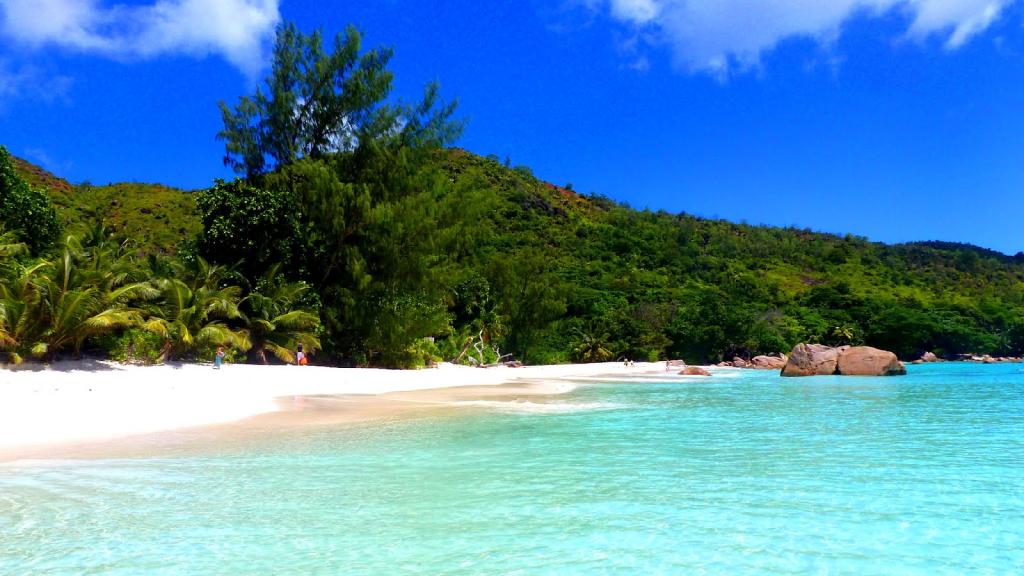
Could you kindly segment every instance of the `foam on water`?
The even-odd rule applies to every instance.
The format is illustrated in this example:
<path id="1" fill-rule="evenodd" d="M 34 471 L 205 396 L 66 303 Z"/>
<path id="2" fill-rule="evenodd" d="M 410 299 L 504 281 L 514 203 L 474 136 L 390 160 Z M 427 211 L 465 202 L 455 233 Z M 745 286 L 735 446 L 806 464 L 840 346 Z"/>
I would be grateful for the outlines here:
<path id="1" fill-rule="evenodd" d="M 583 376 L 573 377 L 573 381 L 584 383 L 613 383 L 617 384 L 630 383 L 692 383 L 696 381 L 710 381 L 709 378 L 726 379 L 741 377 L 742 373 L 738 370 L 725 372 L 718 369 L 713 369 L 712 376 L 692 375 L 684 375 L 673 373 L 667 373 L 663 374 L 657 373 L 641 374 L 621 376 L 612 375 L 604 376 Z"/>
<path id="2" fill-rule="evenodd" d="M 472 401 L 461 401 L 453 402 L 452 405 L 458 406 L 479 407 L 506 413 L 539 414 L 558 414 L 602 410 L 609 410 L 623 408 L 622 404 L 606 402 L 537 402 L 521 400 L 495 401 L 489 400 L 476 400 Z"/>

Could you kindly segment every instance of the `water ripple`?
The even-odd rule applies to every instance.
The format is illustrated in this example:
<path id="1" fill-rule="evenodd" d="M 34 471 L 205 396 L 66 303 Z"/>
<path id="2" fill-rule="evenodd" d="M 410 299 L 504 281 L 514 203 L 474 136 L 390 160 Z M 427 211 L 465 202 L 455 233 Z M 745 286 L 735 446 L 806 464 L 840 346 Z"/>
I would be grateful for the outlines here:
<path id="1" fill-rule="evenodd" d="M 763 373 L 739 373 L 730 379 L 674 380 L 587 385 L 549 402 L 497 402 L 452 416 L 323 430 L 267 440 L 232 454 L 24 464 L 0 467 L 0 574 L 477 574 L 1011 574 L 1024 572 L 1024 377 L 1004 367 L 942 366 L 913 367 L 905 379 L 782 379 Z"/>

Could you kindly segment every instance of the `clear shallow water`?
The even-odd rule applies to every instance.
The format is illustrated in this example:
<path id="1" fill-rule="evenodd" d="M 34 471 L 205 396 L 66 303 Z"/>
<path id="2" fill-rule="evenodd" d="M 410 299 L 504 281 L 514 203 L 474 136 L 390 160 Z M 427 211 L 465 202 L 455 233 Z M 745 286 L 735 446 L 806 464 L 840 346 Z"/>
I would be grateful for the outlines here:
<path id="1" fill-rule="evenodd" d="M 912 366 L 908 377 L 883 379 L 833 378 L 782 379 L 758 371 L 702 380 L 588 385 L 557 399 L 560 409 L 535 409 L 528 405 L 468 407 L 464 414 L 368 426 L 351 426 L 255 442 L 243 451 L 203 455 L 0 465 L 0 574 L 760 574 L 1011 574 L 1024 572 L 1024 365 L 949 365 Z"/>

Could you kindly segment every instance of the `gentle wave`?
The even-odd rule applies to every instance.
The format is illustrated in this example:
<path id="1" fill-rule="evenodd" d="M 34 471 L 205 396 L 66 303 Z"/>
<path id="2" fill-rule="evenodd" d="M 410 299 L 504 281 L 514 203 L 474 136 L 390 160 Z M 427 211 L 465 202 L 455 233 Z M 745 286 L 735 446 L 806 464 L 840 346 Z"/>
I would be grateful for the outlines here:
<path id="1" fill-rule="evenodd" d="M 557 414 L 592 411 L 618 409 L 625 406 L 621 404 L 605 402 L 536 402 L 515 400 L 507 401 L 474 400 L 453 402 L 452 405 L 459 406 L 470 406 L 486 408 L 501 412 L 512 413 L 545 414 Z"/>
<path id="2" fill-rule="evenodd" d="M 738 369 L 734 372 L 712 371 L 712 376 L 684 375 L 672 373 L 624 376 L 596 376 L 574 377 L 573 381 L 591 383 L 610 383 L 614 384 L 633 383 L 647 383 L 656 384 L 690 382 L 694 380 L 706 379 L 710 381 L 714 379 L 729 379 L 741 377 L 745 375 Z"/>
<path id="3" fill-rule="evenodd" d="M 568 382 L 557 382 L 549 386 L 549 393 L 556 394 L 566 394 L 575 391 L 578 386 L 572 383 Z"/>

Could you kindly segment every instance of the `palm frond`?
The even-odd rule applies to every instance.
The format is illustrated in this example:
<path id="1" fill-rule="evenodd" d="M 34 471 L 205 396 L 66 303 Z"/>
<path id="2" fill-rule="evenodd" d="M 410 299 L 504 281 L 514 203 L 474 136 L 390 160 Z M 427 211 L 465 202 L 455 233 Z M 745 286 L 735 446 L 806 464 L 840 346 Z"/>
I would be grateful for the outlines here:
<path id="1" fill-rule="evenodd" d="M 271 333 L 275 331 L 276 327 L 273 322 L 260 318 L 249 320 L 249 328 L 255 332 L 266 333 Z"/>
<path id="2" fill-rule="evenodd" d="M 142 325 L 142 318 L 138 311 L 126 309 L 107 309 L 89 318 L 83 322 L 84 327 L 92 331 L 98 331 Z"/>
<path id="3" fill-rule="evenodd" d="M 296 359 L 295 355 L 289 347 L 282 346 L 269 341 L 264 343 L 264 349 L 270 352 L 281 361 L 290 364 L 295 363 Z"/>
<path id="4" fill-rule="evenodd" d="M 156 334 L 162 338 L 167 339 L 170 337 L 169 323 L 165 320 L 161 318 L 150 317 L 140 325 L 140 328 L 146 331 Z"/>
<path id="5" fill-rule="evenodd" d="M 272 319 L 273 324 L 283 329 L 291 331 L 298 330 L 314 330 L 319 324 L 319 316 L 303 310 L 294 310 L 278 316 Z"/>
<path id="6" fill-rule="evenodd" d="M 229 345 L 236 347 L 244 351 L 251 347 L 247 335 L 242 331 L 236 331 L 219 322 L 211 322 L 202 327 L 196 334 L 194 341 L 198 344 Z"/>
<path id="7" fill-rule="evenodd" d="M 107 296 L 108 301 L 117 302 L 124 300 L 137 299 L 147 300 L 160 297 L 161 291 L 148 282 L 137 282 L 128 284 L 110 292 Z"/>

